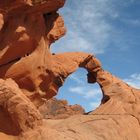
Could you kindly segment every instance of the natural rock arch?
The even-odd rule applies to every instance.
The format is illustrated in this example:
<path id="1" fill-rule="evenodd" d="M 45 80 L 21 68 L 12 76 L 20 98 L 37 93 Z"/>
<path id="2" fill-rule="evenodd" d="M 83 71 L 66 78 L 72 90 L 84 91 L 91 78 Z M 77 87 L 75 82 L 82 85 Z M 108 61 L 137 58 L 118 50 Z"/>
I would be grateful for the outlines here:
<path id="1" fill-rule="evenodd" d="M 82 119 L 85 125 L 90 125 L 85 123 L 88 121 L 95 121 L 92 123 L 94 131 L 90 135 L 89 139 L 94 137 L 98 137 L 97 139 L 103 136 L 98 136 L 96 131 L 96 127 L 101 130 L 105 124 L 110 126 L 112 128 L 111 132 L 105 130 L 101 133 L 105 138 L 105 139 L 109 137 L 105 134 L 111 135 L 110 140 L 115 134 L 118 139 L 125 138 L 131 139 L 135 137 L 135 139 L 139 139 L 139 115 L 138 111 L 139 103 L 140 90 L 132 88 L 122 81 L 116 77 L 105 71 L 101 69 L 96 72 L 92 73 L 97 76 L 95 78 L 100 85 L 104 94 L 104 98 L 103 98 L 101 106 L 94 111 L 89 114 L 85 116 L 81 116 L 80 120 Z M 36 133 L 38 130 L 41 131 L 43 130 L 42 120 L 40 114 L 30 100 L 21 92 L 16 84 L 11 80 L 1 80 L 0 83 L 1 98 L 0 103 L 6 107 L 5 109 L 9 111 L 10 116 L 14 118 L 15 122 L 19 124 L 19 128 L 24 136 L 26 138 L 35 139 L 36 135 L 38 135 L 37 139 L 41 140 L 41 136 L 50 137 L 54 140 L 59 133 L 63 130 L 68 137 L 69 131 L 65 130 L 65 125 L 57 124 L 56 122 L 52 127 L 48 119 L 47 124 L 49 127 L 47 135 L 42 132 L 42 134 Z M 85 136 L 80 128 L 86 129 L 82 125 L 76 129 L 77 132 L 74 137 L 81 139 Z M 68 120 L 63 121 L 71 126 L 71 121 L 76 118 L 76 123 L 82 124 L 77 117 L 68 118 Z M 118 130 L 116 123 L 119 125 L 120 129 L 124 129 L 124 124 L 130 124 L 125 126 L 125 131 L 123 132 L 116 133 Z M 135 129 L 135 135 L 131 134 L 132 129 Z M 103 121 L 104 125 L 100 125 L 100 121 L 98 119 Z M 63 139 L 63 134 L 57 139 Z M 53 129 L 54 125 L 55 125 L 56 129 Z M 71 127 L 67 129 L 73 129 Z M 131 123 L 131 121 L 136 123 Z M 72 130 L 75 131 L 75 128 Z M 53 135 L 51 135 L 52 133 L 53 131 Z M 15 117 L 17 118 L 16 121 Z M 33 134 L 30 136 L 28 135 Z"/>
<path id="2" fill-rule="evenodd" d="M 62 18 L 56 11 L 65 4 L 65 0 L 45 0 L 41 1 L 29 0 L 7 0 L 0 3 L 0 79 L 0 107 L 6 111 L 16 126 L 20 133 L 18 138 L 28 140 L 57 140 L 72 140 L 76 139 L 80 140 L 85 139 L 91 140 L 95 139 L 122 140 L 133 140 L 131 139 L 139 140 L 140 138 L 139 131 L 140 133 L 140 115 L 139 111 L 140 105 L 140 90 L 131 87 L 119 79 L 108 72 L 103 70 L 99 61 L 95 57 L 90 54 L 80 52 L 57 54 L 51 54 L 50 49 L 50 45 L 64 35 L 66 31 L 64 27 L 64 23 Z M 56 95 L 59 88 L 67 77 L 79 67 L 83 67 L 87 69 L 88 73 L 88 81 L 93 83 L 97 82 L 100 86 L 103 92 L 103 99 L 100 107 L 87 115 L 78 115 L 62 120 L 55 121 L 42 119 L 42 116 L 36 106 L 39 106 L 39 99 L 45 98 L 49 99 Z"/>

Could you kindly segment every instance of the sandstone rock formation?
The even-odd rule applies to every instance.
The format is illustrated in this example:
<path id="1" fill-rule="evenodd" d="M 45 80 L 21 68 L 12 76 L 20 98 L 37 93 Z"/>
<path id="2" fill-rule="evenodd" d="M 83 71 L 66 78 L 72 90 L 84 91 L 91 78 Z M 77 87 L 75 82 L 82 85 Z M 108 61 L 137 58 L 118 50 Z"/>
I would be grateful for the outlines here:
<path id="1" fill-rule="evenodd" d="M 132 87 L 103 69 L 100 62 L 93 55 L 81 52 L 71 52 L 60 54 L 52 54 L 50 50 L 51 44 L 64 35 L 66 31 L 62 17 L 56 11 L 63 6 L 66 0 L 6 0 L 4 1 L 0 1 L 0 79 L 0 139 L 5 140 L 19 139 L 24 140 L 103 140 L 140 140 L 140 113 L 139 109 L 140 103 L 140 90 Z M 85 114 L 81 108 L 77 106 L 69 106 L 63 100 L 61 102 L 51 98 L 57 94 L 58 90 L 63 84 L 68 76 L 80 67 L 85 68 L 88 73 L 87 77 L 89 83 L 93 83 L 97 82 L 101 87 L 103 94 L 103 98 L 99 107 L 95 110 Z M 46 106 L 41 110 L 41 105 L 45 102 Z"/>

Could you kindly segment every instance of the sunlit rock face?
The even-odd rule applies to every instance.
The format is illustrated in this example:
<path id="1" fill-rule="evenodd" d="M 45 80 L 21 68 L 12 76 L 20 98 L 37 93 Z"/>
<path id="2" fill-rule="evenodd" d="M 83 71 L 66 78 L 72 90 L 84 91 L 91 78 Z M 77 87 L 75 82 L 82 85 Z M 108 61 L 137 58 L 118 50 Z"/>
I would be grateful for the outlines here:
<path id="1" fill-rule="evenodd" d="M 24 140 L 99 140 L 140 140 L 140 115 L 139 111 L 140 101 L 140 90 L 133 88 L 103 69 L 99 60 L 90 54 L 82 52 L 70 52 L 59 54 L 52 54 L 50 50 L 51 44 L 53 43 L 65 35 L 66 31 L 63 19 L 57 12 L 59 8 L 63 7 L 65 0 L 6 0 L 4 1 L 0 1 L 0 137 L 3 140 L 15 140 L 19 139 Z M 50 99 L 57 94 L 59 89 L 63 84 L 68 76 L 80 67 L 84 68 L 88 71 L 87 78 L 89 83 L 98 83 L 103 93 L 103 98 L 99 107 L 95 110 L 88 113 L 85 113 L 83 108 L 77 105 L 69 106 L 66 101 L 61 101 L 54 99 Z"/>
<path id="2" fill-rule="evenodd" d="M 1 21 L 0 42 L 1 46 L 0 55 L 0 77 L 4 79 L 9 78 L 14 79 L 19 86 L 27 96 L 32 99 L 36 102 L 35 99 L 42 97 L 48 99 L 56 95 L 58 90 L 62 85 L 66 77 L 73 72 L 80 66 L 85 67 L 86 63 L 91 59 L 96 59 L 91 57 L 92 55 L 84 53 L 69 53 L 52 55 L 50 51 L 50 45 L 63 36 L 66 32 L 64 25 L 63 19 L 56 11 L 64 5 L 65 0 L 48 0 L 46 1 L 13 1 L 13 5 L 11 1 L 6 1 L 0 5 L 3 9 L 4 12 L 1 13 Z"/>
<path id="3" fill-rule="evenodd" d="M 0 49 L 0 77 L 4 79 L 8 78 L 12 78 L 17 82 L 21 89 L 23 89 L 26 94 L 28 90 L 32 94 L 39 94 L 44 97 L 47 91 L 52 92 L 53 96 L 57 93 L 57 86 L 49 90 L 49 85 L 53 80 L 53 75 L 51 66 L 52 56 L 50 50 L 50 45 L 64 35 L 66 31 L 64 25 L 63 19 L 56 11 L 65 4 L 63 0 L 37 1 L 7 1 L 9 0 L 0 3 L 0 7 L 3 8 L 0 17 Z M 25 10 L 22 9 L 25 8 Z"/>

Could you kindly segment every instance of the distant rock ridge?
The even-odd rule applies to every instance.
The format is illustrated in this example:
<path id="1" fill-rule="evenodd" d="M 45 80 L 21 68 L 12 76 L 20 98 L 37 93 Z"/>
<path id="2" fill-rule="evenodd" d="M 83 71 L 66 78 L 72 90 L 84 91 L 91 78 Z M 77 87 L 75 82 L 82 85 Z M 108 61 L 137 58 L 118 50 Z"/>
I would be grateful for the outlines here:
<path id="1" fill-rule="evenodd" d="M 91 54 L 82 52 L 68 52 L 60 54 L 52 54 L 51 50 L 51 44 L 58 40 L 60 38 L 65 35 L 66 31 L 63 19 L 58 13 L 58 9 L 64 6 L 65 0 L 5 0 L 0 2 L 0 139 L 5 140 L 140 140 L 140 89 L 136 89 L 130 86 L 112 74 L 104 70 L 99 60 Z M 78 105 L 68 105 L 67 101 L 63 100 L 58 100 L 53 97 L 57 94 L 59 89 L 64 83 L 66 78 L 80 67 L 84 68 L 88 71 L 87 78 L 89 83 L 98 83 L 103 93 L 103 98 L 99 107 L 95 110 L 88 113 L 85 113 L 83 108 Z"/>
<path id="2" fill-rule="evenodd" d="M 41 106 L 40 105 L 39 110 L 46 120 L 47 119 L 64 119 L 69 117 L 73 115 L 84 114 L 85 114 L 85 110 L 79 105 L 75 104 L 77 105 L 68 105 L 68 102 L 66 100 L 62 100 L 54 98 L 51 99 L 47 101 Z"/>

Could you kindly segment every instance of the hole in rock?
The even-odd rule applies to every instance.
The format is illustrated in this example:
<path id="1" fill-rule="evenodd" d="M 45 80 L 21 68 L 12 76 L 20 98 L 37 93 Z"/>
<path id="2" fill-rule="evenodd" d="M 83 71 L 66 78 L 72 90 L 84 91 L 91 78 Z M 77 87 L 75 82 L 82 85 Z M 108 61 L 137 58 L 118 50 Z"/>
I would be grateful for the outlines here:
<path id="1" fill-rule="evenodd" d="M 2 108 L 4 107 L 0 106 L 0 125 L 1 123 L 0 128 L 0 132 L 2 132 L 9 135 L 14 135 L 15 136 L 19 135 L 20 131 L 18 128 L 13 122 L 11 118 L 8 113 L 9 112 L 4 111 L 6 110 Z"/>
<path id="2" fill-rule="evenodd" d="M 48 20 L 48 17 L 52 15 L 52 13 L 44 13 L 43 16 L 45 20 Z"/>
<path id="3" fill-rule="evenodd" d="M 81 68 L 79 68 L 76 72 L 70 75 L 66 80 L 64 84 L 59 90 L 59 92 L 57 96 L 55 97 L 58 99 L 63 99 L 68 101 L 70 105 L 78 104 L 82 106 L 85 110 L 87 112 L 94 110 L 100 105 L 102 98 L 103 97 L 102 92 L 98 84 L 91 84 L 87 83 L 87 71 Z"/>

